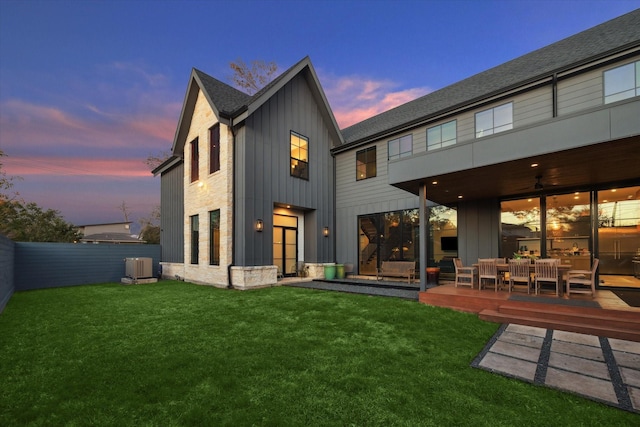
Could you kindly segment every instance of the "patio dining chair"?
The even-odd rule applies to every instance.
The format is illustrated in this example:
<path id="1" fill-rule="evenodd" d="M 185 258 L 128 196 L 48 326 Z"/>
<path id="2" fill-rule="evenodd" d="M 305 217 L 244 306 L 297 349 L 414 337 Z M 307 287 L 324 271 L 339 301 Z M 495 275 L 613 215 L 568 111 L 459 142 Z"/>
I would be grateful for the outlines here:
<path id="1" fill-rule="evenodd" d="M 498 272 L 496 259 L 492 258 L 490 259 L 478 259 L 478 265 L 479 289 L 483 289 L 485 281 L 492 281 L 496 293 L 498 289 L 502 282 L 502 275 Z"/>
<path id="2" fill-rule="evenodd" d="M 473 287 L 476 269 L 473 267 L 464 267 L 462 261 L 458 258 L 454 258 L 455 276 L 455 281 L 454 286 L 463 285 Z"/>
<path id="3" fill-rule="evenodd" d="M 535 289 L 535 293 L 536 295 L 540 293 L 542 283 L 554 283 L 556 296 L 559 296 L 559 285 L 560 279 L 558 275 L 558 269 L 559 259 L 552 259 L 536 259 L 534 265 L 535 277 L 534 275 Z"/>
<path id="4" fill-rule="evenodd" d="M 592 298 L 595 297 L 595 282 L 596 272 L 599 262 L 599 258 L 594 258 L 593 264 L 591 270 L 568 270 L 566 278 L 566 292 L 568 297 L 572 293 L 576 293 L 591 294 Z"/>
<path id="5" fill-rule="evenodd" d="M 509 260 L 509 293 L 516 287 L 516 284 L 523 285 L 521 284 L 526 283 L 526 288 L 528 295 L 530 292 L 531 284 L 530 263 L 530 259 L 524 258 L 526 259 L 513 259 Z"/>

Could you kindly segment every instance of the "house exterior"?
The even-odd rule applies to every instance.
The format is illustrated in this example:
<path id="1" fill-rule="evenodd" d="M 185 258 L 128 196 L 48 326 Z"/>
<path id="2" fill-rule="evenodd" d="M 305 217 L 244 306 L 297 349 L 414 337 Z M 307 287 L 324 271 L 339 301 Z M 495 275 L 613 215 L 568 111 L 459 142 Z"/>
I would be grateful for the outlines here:
<path id="1" fill-rule="evenodd" d="M 322 264 L 335 261 L 354 264 L 357 275 L 373 275 L 384 260 L 415 260 L 422 270 L 431 265 L 452 270 L 451 259 L 458 256 L 467 265 L 480 258 L 521 256 L 556 257 L 580 270 L 599 257 L 602 287 L 615 276 L 633 277 L 633 257 L 640 252 L 640 10 L 636 10 L 339 131 L 308 58 L 301 61 L 252 98 L 194 70 L 174 143 L 174 157 L 154 171 L 162 175 L 163 260 L 188 280 L 223 284 L 225 266 L 230 266 L 231 281 L 243 287 L 274 284 L 279 258 L 280 237 L 289 227 L 280 216 L 297 219 L 296 260 L 309 264 L 313 275 L 321 275 Z M 225 243 L 218 271 L 193 262 L 193 250 L 207 253 L 210 236 L 195 219 L 220 208 L 221 238 Z M 200 162 L 198 179 L 193 178 L 193 140 L 207 141 L 209 129 L 220 123 L 220 157 L 225 164 L 218 175 L 208 173 L 206 162 Z M 294 147 L 300 148 L 307 143 L 309 180 L 294 171 Z M 208 156 L 206 143 L 197 144 L 201 158 Z M 420 274 L 421 288 L 426 288 L 426 274 Z M 262 274 L 253 284 L 245 277 Z M 259 218 L 264 232 L 255 230 Z M 324 226 L 330 231 L 322 238 Z"/>
<path id="2" fill-rule="evenodd" d="M 467 266 L 481 258 L 522 256 L 557 257 L 579 269 L 588 269 L 594 256 L 599 258 L 601 275 L 633 275 L 632 259 L 640 246 L 640 10 L 635 11 L 476 75 L 342 130 L 345 143 L 332 151 L 336 158 L 336 214 L 337 233 L 348 238 L 337 248 L 337 259 L 358 261 L 359 272 L 369 274 L 379 261 L 394 257 L 419 260 L 419 265 L 450 268 L 450 258 L 459 256 Z"/>
<path id="3" fill-rule="evenodd" d="M 178 276 L 194 282 L 242 289 L 275 284 L 279 275 L 291 275 L 296 273 L 299 262 L 304 262 L 312 275 L 319 275 L 325 264 L 334 260 L 334 160 L 329 150 L 342 143 L 341 135 L 309 58 L 305 58 L 251 97 L 195 69 L 191 74 L 170 158 L 153 172 L 161 175 L 161 243 L 163 250 L 163 275 L 170 277 Z"/>

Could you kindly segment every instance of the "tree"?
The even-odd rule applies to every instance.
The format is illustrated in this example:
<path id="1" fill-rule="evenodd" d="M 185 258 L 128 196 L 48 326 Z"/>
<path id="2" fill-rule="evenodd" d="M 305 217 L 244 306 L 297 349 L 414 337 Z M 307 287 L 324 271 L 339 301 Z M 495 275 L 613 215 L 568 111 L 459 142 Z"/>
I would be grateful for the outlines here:
<path id="1" fill-rule="evenodd" d="M 0 163 L 0 233 L 15 241 L 44 242 L 76 242 L 80 237 L 74 226 L 64 221 L 59 212 L 51 209 L 44 210 L 35 203 L 26 203 L 20 198 L 18 193 L 9 194 L 13 186 L 13 181 L 20 177 L 9 177 L 2 168 L 2 163 Z M 0 158 L 6 155 L 1 149 Z"/>
<path id="2" fill-rule="evenodd" d="M 63 219 L 58 211 L 50 209 L 44 210 L 35 203 L 31 202 L 25 204 L 20 201 L 14 200 L 0 202 L 0 232 L 15 241 L 32 242 L 75 242 L 81 237 L 78 233 L 73 225 L 68 223 Z"/>
<path id="3" fill-rule="evenodd" d="M 171 156 L 171 150 L 162 150 L 154 154 L 150 154 L 145 160 L 145 163 L 150 170 L 153 170 L 165 161 Z"/>
<path id="4" fill-rule="evenodd" d="M 0 203 L 6 202 L 12 200 L 19 195 L 18 193 L 10 194 L 9 193 L 13 187 L 13 181 L 21 178 L 8 176 L 2 168 L 2 164 L 0 161 Z M 0 159 L 6 155 L 1 149 L 0 151 Z"/>
<path id="5" fill-rule="evenodd" d="M 140 238 L 145 241 L 149 244 L 160 244 L 160 234 L 161 230 L 159 225 L 160 217 L 160 206 L 155 206 L 148 218 L 141 218 L 139 221 L 142 229 L 140 233 Z"/>
<path id="6" fill-rule="evenodd" d="M 251 95 L 256 93 L 271 81 L 273 80 L 274 76 L 278 69 L 277 65 L 274 61 L 266 63 L 264 60 L 252 60 L 250 68 L 240 57 L 234 62 L 233 60 L 229 65 L 233 72 L 231 79 L 235 86 Z"/>

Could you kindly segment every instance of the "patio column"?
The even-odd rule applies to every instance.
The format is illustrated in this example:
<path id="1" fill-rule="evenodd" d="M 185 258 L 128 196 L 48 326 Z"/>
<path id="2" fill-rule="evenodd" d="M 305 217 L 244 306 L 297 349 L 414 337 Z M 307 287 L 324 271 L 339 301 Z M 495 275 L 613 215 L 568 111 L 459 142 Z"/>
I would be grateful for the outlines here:
<path id="1" fill-rule="evenodd" d="M 427 276 L 426 273 L 428 255 L 427 252 L 427 228 L 429 224 L 427 216 L 427 189 L 426 182 L 419 187 L 419 260 L 420 270 L 420 291 L 426 291 Z"/>

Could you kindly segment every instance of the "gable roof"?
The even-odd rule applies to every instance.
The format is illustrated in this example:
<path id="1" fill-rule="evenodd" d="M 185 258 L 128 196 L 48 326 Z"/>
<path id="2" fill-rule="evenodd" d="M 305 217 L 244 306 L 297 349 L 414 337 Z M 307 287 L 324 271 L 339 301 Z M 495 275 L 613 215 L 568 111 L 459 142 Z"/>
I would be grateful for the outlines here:
<path id="1" fill-rule="evenodd" d="M 297 75 L 302 74 L 306 79 L 319 107 L 321 113 L 328 125 L 329 130 L 337 144 L 343 143 L 342 136 L 309 57 L 307 56 L 284 72 L 252 96 L 236 89 L 231 86 L 216 79 L 197 69 L 192 69 L 172 148 L 173 157 L 154 170 L 154 174 L 163 170 L 175 163 L 175 158 L 182 155 L 186 139 L 186 135 L 189 130 L 198 94 L 201 90 L 219 121 L 228 125 L 234 125 L 240 123 L 266 102 Z"/>
<path id="2" fill-rule="evenodd" d="M 463 107 L 494 95 L 511 90 L 552 75 L 611 54 L 640 46 L 640 8 L 629 13 L 500 65 L 363 121 L 342 130 L 346 148 L 350 146 L 368 142 L 400 129 L 412 126 L 428 119 Z"/>

